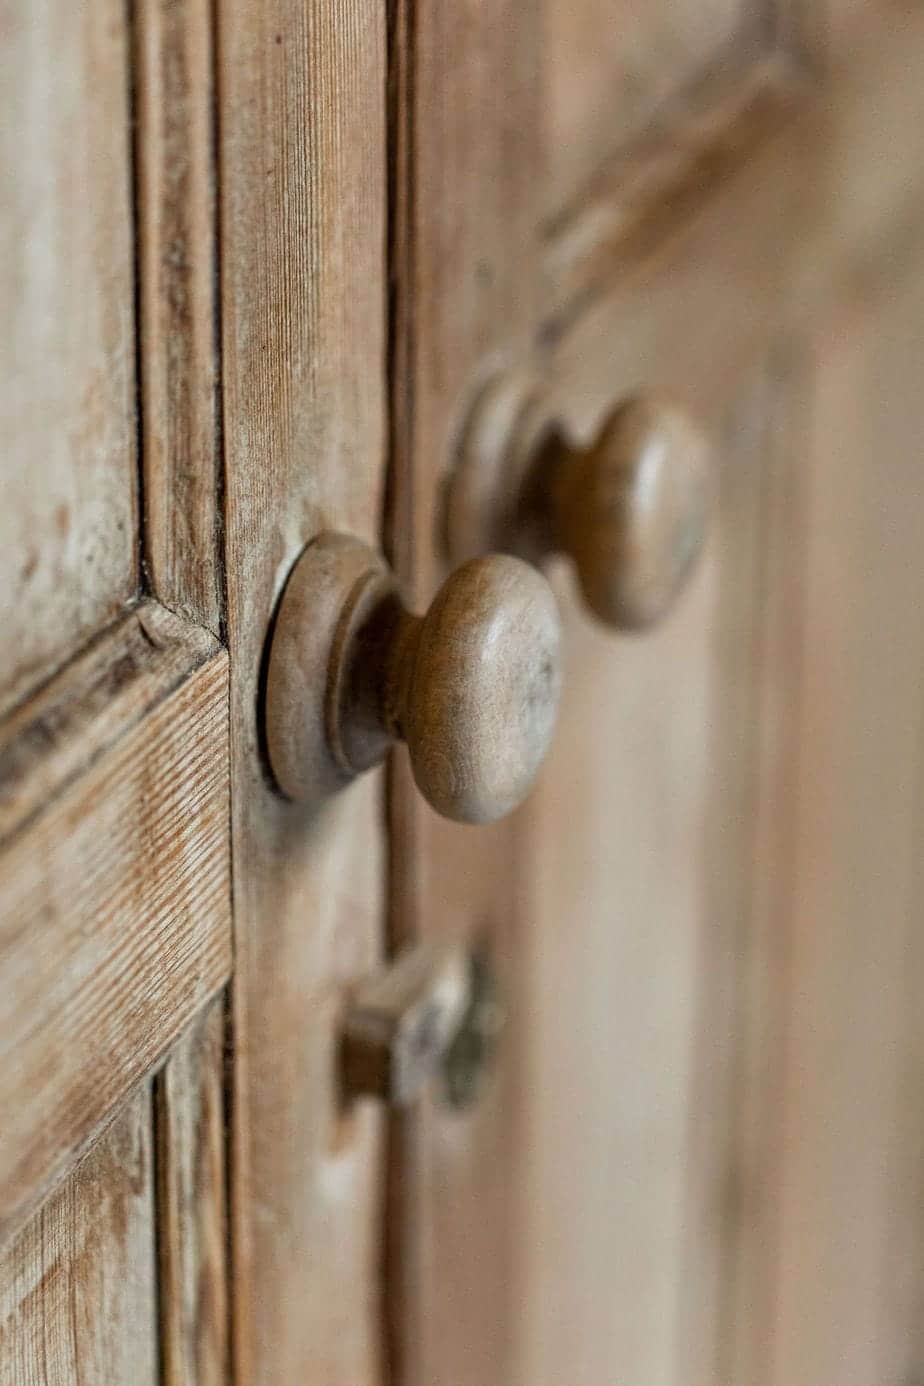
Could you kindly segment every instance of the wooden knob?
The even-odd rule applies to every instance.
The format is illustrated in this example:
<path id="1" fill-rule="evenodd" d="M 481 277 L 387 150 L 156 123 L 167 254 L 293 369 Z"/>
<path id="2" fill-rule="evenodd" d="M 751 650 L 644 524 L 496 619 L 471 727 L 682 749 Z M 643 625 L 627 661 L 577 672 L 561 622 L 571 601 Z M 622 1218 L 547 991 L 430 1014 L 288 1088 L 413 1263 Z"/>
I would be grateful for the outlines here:
<path id="1" fill-rule="evenodd" d="M 472 1005 L 473 971 L 469 956 L 458 946 L 418 942 L 359 985 L 351 997 L 341 1032 L 341 1062 L 345 1090 L 352 1096 L 375 1096 L 397 1108 L 412 1102 L 445 1061 Z"/>
<path id="2" fill-rule="evenodd" d="M 315 803 L 379 761 L 396 739 L 406 740 L 416 783 L 430 804 L 446 817 L 469 823 L 492 821 L 511 811 L 524 798 L 547 751 L 554 728 L 560 692 L 560 629 L 555 598 L 544 579 L 520 559 L 493 554 L 466 562 L 447 579 L 423 618 L 407 612 L 393 575 L 374 551 L 354 537 L 326 532 L 301 553 L 285 587 L 277 615 L 267 669 L 266 738 L 270 762 L 279 787 L 293 799 Z"/>
<path id="3" fill-rule="evenodd" d="M 461 455 L 448 487 L 445 525 L 448 550 L 454 561 L 489 548 L 516 553 L 535 561 L 558 551 L 571 557 L 587 604 L 600 619 L 618 629 L 642 629 L 659 620 L 674 605 L 704 546 L 712 495 L 709 449 L 698 429 L 672 404 L 642 396 L 624 402 L 610 414 L 589 446 L 582 448 L 570 442 L 556 421 L 545 412 L 541 395 L 502 382 L 490 388 L 479 403 L 462 442 Z"/>

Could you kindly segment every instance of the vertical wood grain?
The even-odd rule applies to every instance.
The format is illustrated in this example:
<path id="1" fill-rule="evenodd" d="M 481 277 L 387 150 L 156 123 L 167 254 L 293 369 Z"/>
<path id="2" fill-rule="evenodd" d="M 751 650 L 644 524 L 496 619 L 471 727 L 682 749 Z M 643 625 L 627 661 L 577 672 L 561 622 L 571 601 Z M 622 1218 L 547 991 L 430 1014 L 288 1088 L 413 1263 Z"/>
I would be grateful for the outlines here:
<path id="1" fill-rule="evenodd" d="M 0 710 L 5 710 L 84 643 L 100 624 L 112 618 L 136 587 L 133 293 L 126 7 L 118 0 L 62 7 L 48 0 L 4 0 L 0 8 L 0 207 L 0 313 L 4 325 L 0 340 L 0 610 L 4 635 Z"/>
<path id="2" fill-rule="evenodd" d="M 248 1386 L 310 1379 L 331 1386 L 369 1386 L 380 1379 L 379 1190 L 381 1171 L 378 1115 L 366 1104 L 342 1111 L 337 1076 L 338 1023 L 346 987 L 372 968 L 380 949 L 384 908 L 380 779 L 368 775 L 312 818 L 277 794 L 267 779 L 258 728 L 261 659 L 275 600 L 298 550 L 325 524 L 378 541 L 384 437 L 385 303 L 385 14 L 372 0 L 275 0 L 260 6 L 233 0 L 221 8 L 218 44 L 228 625 L 232 660 L 233 819 L 237 942 L 233 1013 L 234 1038 L 232 1204 L 234 1370 Z"/>
<path id="3" fill-rule="evenodd" d="M 537 244 L 541 166 L 540 5 L 533 3 L 427 5 L 404 2 L 396 6 L 391 57 L 392 465 L 388 536 L 396 567 L 420 606 L 427 605 L 444 570 L 438 535 L 442 478 L 451 458 L 453 438 L 486 367 L 529 351 L 541 285 Z M 403 1386 L 450 1382 L 458 1386 L 509 1386 L 515 1311 L 520 1293 L 514 1274 L 518 1147 L 515 1040 L 502 1050 L 501 1065 L 477 1107 L 462 1115 L 449 1114 L 436 1099 L 391 1126 L 386 1294 L 393 1373 Z M 487 944 L 506 990 L 517 988 L 515 830 L 510 822 L 471 830 L 446 823 L 429 811 L 410 781 L 404 752 L 399 752 L 390 786 L 392 941 L 418 934 Z"/>
<path id="4" fill-rule="evenodd" d="M 159 1278 L 161 1371 L 163 1386 L 218 1386 L 226 1381 L 228 1365 L 228 1295 L 226 1249 L 224 1078 L 224 996 L 203 1011 L 173 1050 L 154 1084 L 154 1099 L 157 1179 L 157 1227 Z"/>
<path id="5" fill-rule="evenodd" d="M 127 1104 L 90 1152 L 6 1249 L 0 1259 L 0 1378 L 9 1386 L 63 1386 L 85 1382 L 98 1386 L 158 1386 L 158 1372 L 150 1088 L 146 1083 Z"/>
<path id="6" fill-rule="evenodd" d="M 218 366 L 216 322 L 213 47 L 210 0 L 139 0 L 134 13 L 137 132 L 138 235 L 146 573 L 160 602 L 219 633 L 223 611 L 218 549 L 221 501 L 217 396 Z"/>

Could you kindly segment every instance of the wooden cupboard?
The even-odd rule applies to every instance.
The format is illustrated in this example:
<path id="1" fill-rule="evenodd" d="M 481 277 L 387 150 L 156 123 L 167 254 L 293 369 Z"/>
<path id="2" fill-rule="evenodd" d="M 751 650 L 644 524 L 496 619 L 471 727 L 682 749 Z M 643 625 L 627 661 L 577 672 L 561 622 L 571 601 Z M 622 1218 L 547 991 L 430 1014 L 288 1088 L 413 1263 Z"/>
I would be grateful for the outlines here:
<path id="1" fill-rule="evenodd" d="M 914 4 L 732 0 L 637 7 L 601 0 L 390 1 L 6 1 L 0 5 L 0 420 L 0 647 L 0 1381 L 366 1386 L 687 1386 L 908 1386 L 923 1373 L 924 1028 L 917 1014 L 924 492 L 919 458 L 924 360 L 924 17 Z M 421 612 L 446 574 L 446 489 L 486 381 L 524 378 L 577 447 L 626 399 L 670 397 L 713 441 L 714 506 L 703 561 L 676 608 L 650 632 L 614 633 L 588 615 L 567 562 L 548 564 L 564 623 L 564 690 L 556 739 L 530 798 L 506 820 L 474 829 L 438 818 L 418 793 L 403 751 L 318 807 L 281 797 L 268 761 L 263 715 L 268 643 L 286 578 L 303 546 L 324 529 L 348 531 L 383 552 Z M 507 1020 L 478 1100 L 459 1109 L 439 1082 L 403 1111 L 344 1097 L 338 1062 L 344 1014 L 359 981 L 411 941 L 462 943 L 490 962 Z"/>

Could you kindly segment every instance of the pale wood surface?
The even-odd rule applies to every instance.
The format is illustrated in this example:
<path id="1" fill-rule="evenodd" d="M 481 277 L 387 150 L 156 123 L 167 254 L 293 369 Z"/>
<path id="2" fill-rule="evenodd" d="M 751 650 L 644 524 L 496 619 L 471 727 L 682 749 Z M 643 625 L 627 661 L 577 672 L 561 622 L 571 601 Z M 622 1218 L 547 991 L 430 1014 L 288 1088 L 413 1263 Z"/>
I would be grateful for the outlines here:
<path id="1" fill-rule="evenodd" d="M 891 236 L 876 256 L 854 267 L 835 306 L 811 333 L 812 377 L 806 401 L 804 610 L 797 706 L 800 751 L 792 801 L 795 847 L 783 924 L 789 936 L 791 984 L 787 1022 L 782 1120 L 781 1236 L 768 1382 L 813 1386 L 818 1382 L 915 1381 L 924 1369 L 920 1308 L 924 1265 L 922 1212 L 924 1133 L 919 1082 L 924 1036 L 919 1000 L 922 954 L 920 939 L 924 642 L 920 606 L 923 576 L 924 488 L 920 469 L 921 363 L 924 356 L 924 280 L 920 257 L 924 219 L 908 224 L 903 246 Z"/>
<path id="2" fill-rule="evenodd" d="M 0 904 L 0 1102 L 6 1115 L 0 1161 L 0 1230 L 6 1233 L 69 1163 L 128 1090 L 155 1062 L 196 1011 L 226 978 L 230 964 L 230 874 L 228 828 L 227 657 L 210 635 L 151 604 L 131 614 L 89 654 L 61 674 L 42 694 L 32 718 L 29 705 L 15 715 L 1 755 L 11 794 L 0 863 L 3 888 Z"/>
<path id="3" fill-rule="evenodd" d="M 567 1380 L 587 1386 L 622 1380 L 660 1385 L 675 1381 L 677 1317 L 688 1279 L 683 1260 L 690 1090 L 701 931 L 709 922 L 703 906 L 703 836 L 710 791 L 710 730 L 716 673 L 712 657 L 715 585 L 738 575 L 722 573 L 712 551 L 677 610 L 644 639 L 613 640 L 569 604 L 567 658 L 580 675 L 567 684 L 559 736 L 529 815 L 532 819 L 519 963 L 526 975 L 526 1065 L 520 1074 L 527 1114 L 524 1215 L 520 1247 L 522 1355 L 516 1381 L 539 1386 Z"/>
<path id="4" fill-rule="evenodd" d="M 134 589 L 136 580 L 133 292 L 131 245 L 127 39 L 125 11 L 119 0 L 61 7 L 46 0 L 6 0 L 1 12 L 0 83 L 4 103 L 0 131 L 0 294 L 4 330 L 0 336 L 0 590 L 4 638 L 0 712 L 6 710 L 114 615 Z"/>
<path id="5" fill-rule="evenodd" d="M 658 0 L 645 7 L 622 0 L 547 0 L 544 9 L 545 80 L 548 97 L 545 118 L 545 143 L 548 153 L 547 210 L 550 215 L 562 211 L 604 160 L 636 137 L 668 99 L 676 96 L 711 64 L 743 69 L 757 57 L 765 41 L 762 0 Z"/>
<path id="6" fill-rule="evenodd" d="M 393 929 L 487 930 L 503 957 L 513 939 L 517 963 L 504 973 L 514 1012 L 502 1069 L 476 1113 L 396 1124 L 391 1186 L 392 1352 L 407 1380 L 509 1381 L 511 1297 L 519 1303 L 520 1380 L 637 1381 L 788 1381 L 799 1347 L 788 1346 L 787 1370 L 771 1378 L 778 1263 L 781 1059 L 789 981 L 779 925 L 792 846 L 793 692 L 799 676 L 798 467 L 798 434 L 783 426 L 793 383 L 779 343 L 816 325 L 848 255 L 878 261 L 915 237 L 920 162 L 908 132 L 920 124 L 921 17 L 892 9 L 836 65 L 815 101 L 797 66 L 773 57 L 723 95 L 721 109 L 680 116 L 645 168 L 628 162 L 630 200 L 620 204 L 617 163 L 602 178 L 589 214 L 547 229 L 542 337 L 574 435 L 589 440 L 615 399 L 640 389 L 665 390 L 728 436 L 721 531 L 704 584 L 650 647 L 600 641 L 582 627 L 566 695 L 583 701 L 563 752 L 539 787 L 540 843 L 519 827 L 520 855 L 494 853 L 501 831 L 479 838 L 477 853 L 412 804 L 401 776 L 396 782 Z M 449 461 L 479 370 L 528 357 L 531 317 L 529 193 L 498 171 L 507 117 L 485 96 L 468 139 L 465 102 L 504 47 L 481 13 L 468 32 L 446 34 L 441 17 L 418 14 L 413 59 L 395 58 L 397 77 L 413 66 L 418 116 L 410 131 L 399 117 L 397 261 L 399 269 L 395 358 L 410 375 L 395 381 L 393 543 L 400 561 L 427 585 L 435 476 Z M 532 166 L 531 104 L 507 73 L 505 102 L 521 102 L 519 172 Z M 531 1150 L 526 1193 L 508 1177 L 511 1150 Z M 434 57 L 437 31 L 465 77 L 465 93 Z M 507 199 L 507 241 L 492 221 L 499 186 Z M 511 1244 L 507 1219 L 518 1194 L 527 1214 Z M 596 927 L 584 964 L 573 956 L 582 927 Z M 520 252 L 509 278 L 492 274 L 511 244 Z M 910 1190 L 915 1134 L 897 1159 Z M 535 1144 L 524 1137 L 522 1097 L 533 1091 L 540 1101 L 526 1116 Z M 539 961 L 522 980 L 539 916 Z M 524 1037 L 516 1011 L 532 1001 L 532 1027 Z M 516 294 L 497 320 L 491 294 Z M 411 151 L 414 197 L 400 180 Z M 817 1287 L 803 1318 L 824 1307 Z M 623 928 L 634 899 L 637 935 Z M 529 70 L 528 38 L 515 71 Z"/>
<path id="7" fill-rule="evenodd" d="M 141 0 L 135 10 L 135 77 L 137 92 L 138 234 L 145 525 L 145 563 L 160 602 L 219 633 L 223 613 L 218 551 L 220 504 L 213 139 L 214 99 L 211 7 L 207 0 Z"/>
<path id="8" fill-rule="evenodd" d="M 150 1089 L 146 1084 L 129 1102 L 87 1156 L 4 1251 L 0 1263 L 0 1377 L 7 1386 L 69 1386 L 84 1382 L 99 1386 L 155 1386 L 159 1383 Z"/>
<path id="9" fill-rule="evenodd" d="M 221 996 L 202 1012 L 174 1048 L 154 1084 L 154 1127 L 157 1150 L 157 1216 L 161 1365 L 163 1386 L 219 1386 L 227 1380 L 228 1363 L 229 1291 L 226 1254 L 227 1241 L 225 1160 L 224 1047 L 225 996 Z"/>
<path id="10" fill-rule="evenodd" d="M 264 768 L 258 729 L 259 665 L 274 603 L 296 554 L 322 527 L 342 528 L 374 543 L 381 509 L 385 344 L 385 13 L 373 0 L 341 0 L 333 6 L 282 0 L 261 6 L 236 0 L 222 7 L 218 46 L 228 619 L 232 670 L 233 811 L 237 953 L 233 1011 L 234 1038 L 232 1244 L 236 1304 L 233 1349 L 237 1379 L 251 1386 L 309 1379 L 330 1386 L 369 1386 L 380 1379 L 379 1207 L 381 1183 L 379 1117 L 365 1104 L 345 1119 L 337 1079 L 337 1036 L 345 989 L 373 967 L 380 949 L 384 909 L 380 780 L 373 772 L 314 816 L 278 797 Z"/>

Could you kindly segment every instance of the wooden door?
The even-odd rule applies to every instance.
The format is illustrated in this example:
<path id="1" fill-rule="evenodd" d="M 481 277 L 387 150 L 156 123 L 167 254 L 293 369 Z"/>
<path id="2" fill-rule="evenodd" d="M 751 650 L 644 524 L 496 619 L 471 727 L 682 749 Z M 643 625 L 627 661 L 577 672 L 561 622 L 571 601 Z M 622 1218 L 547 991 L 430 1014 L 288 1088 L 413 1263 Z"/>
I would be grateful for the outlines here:
<path id="1" fill-rule="evenodd" d="M 749 0 L 631 6 L 596 0 L 495 0 L 468 4 L 305 0 L 89 0 L 80 6 L 0 0 L 0 304 L 0 576 L 0 1381 L 56 1386 L 67 1382 L 347 1386 L 821 1385 L 913 1382 L 923 1373 L 920 1065 L 924 1036 L 916 1006 L 922 582 L 919 378 L 924 360 L 924 192 L 915 137 L 923 118 L 924 24 L 913 6 Z M 419 610 L 444 576 L 446 485 L 485 381 L 523 376 L 541 382 L 545 409 L 577 441 L 632 395 L 669 396 L 712 437 L 716 498 L 706 558 L 673 614 L 644 636 L 607 631 L 585 611 L 567 562 L 548 564 L 565 624 L 567 669 L 558 737 L 533 796 L 511 820 L 473 830 L 438 819 L 415 789 L 404 752 L 310 811 L 280 795 L 267 758 L 263 720 L 267 642 L 294 559 L 321 529 L 345 529 L 384 551 Z M 439 1083 L 407 1112 L 344 1099 L 339 1062 L 342 1019 L 355 985 L 407 942 L 450 937 L 476 952 L 494 974 L 508 1022 L 475 1103 L 453 1107 Z"/>

